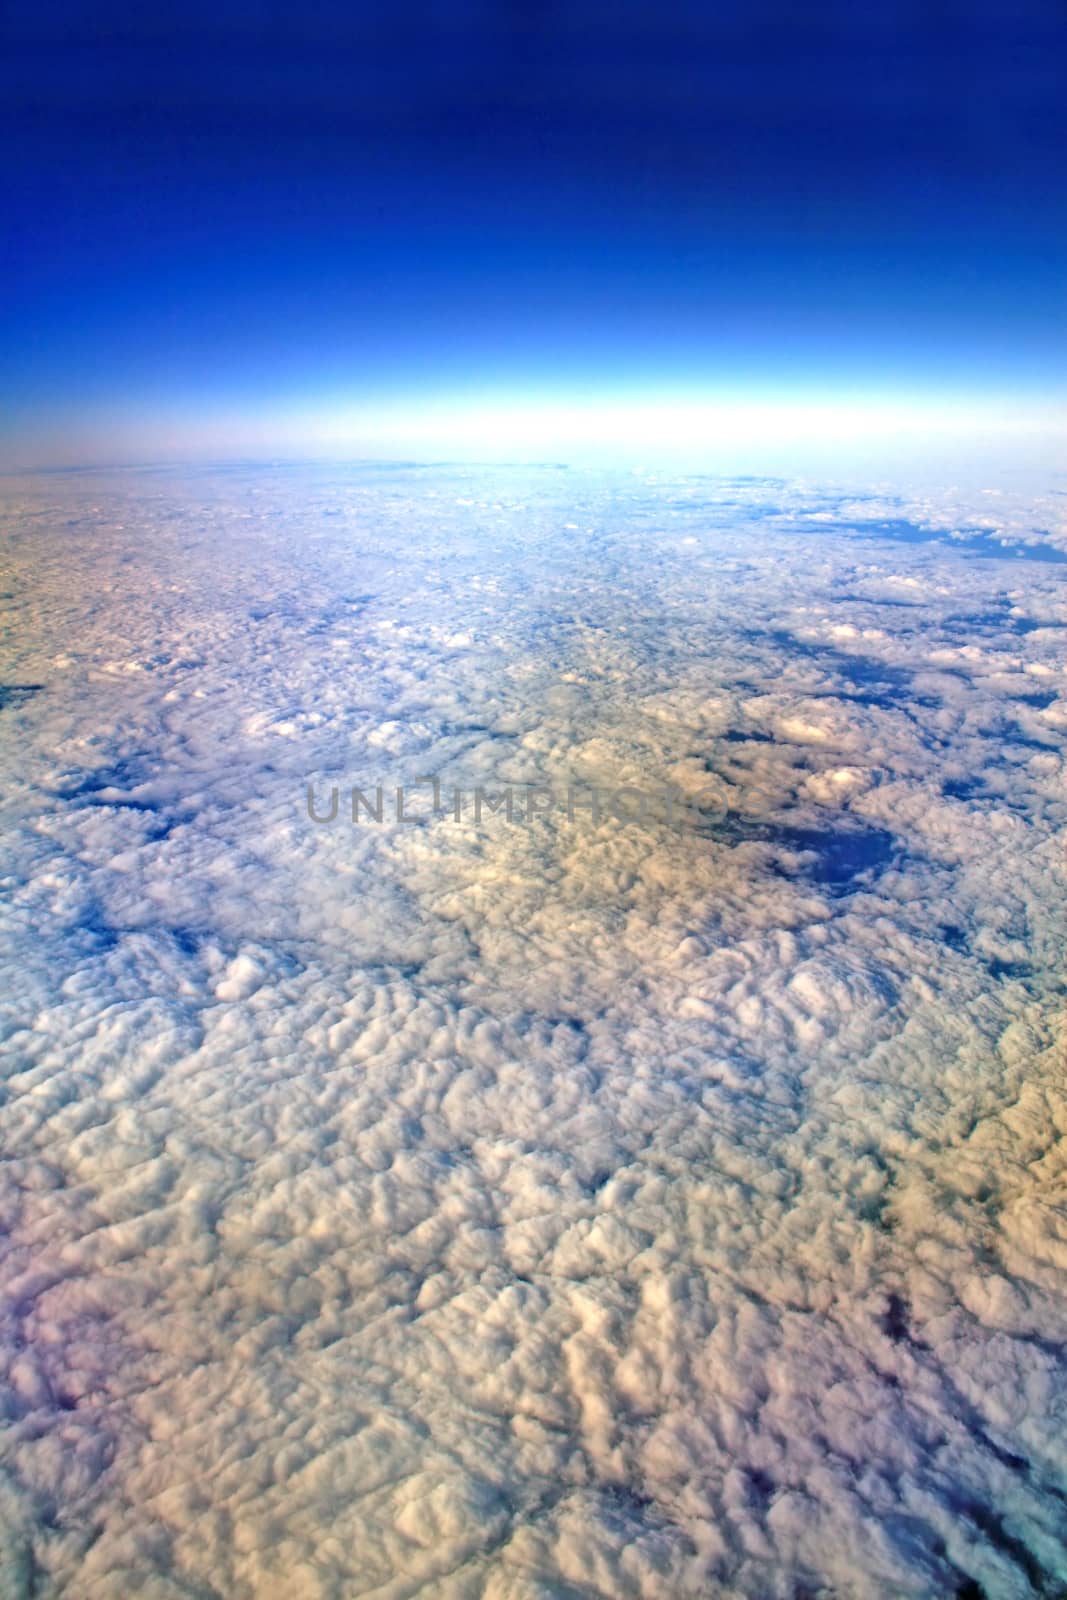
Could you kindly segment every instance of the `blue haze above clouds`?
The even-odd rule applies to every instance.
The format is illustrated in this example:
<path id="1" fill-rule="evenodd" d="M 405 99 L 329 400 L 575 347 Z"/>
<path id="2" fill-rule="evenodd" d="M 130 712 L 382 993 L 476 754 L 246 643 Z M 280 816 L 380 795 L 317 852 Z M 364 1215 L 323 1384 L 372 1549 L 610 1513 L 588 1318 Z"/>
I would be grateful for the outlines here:
<path id="1" fill-rule="evenodd" d="M 662 393 L 785 401 L 802 411 L 820 396 L 854 406 L 886 400 L 921 414 L 972 408 L 1018 422 L 1064 410 L 1064 286 L 1067 14 L 1054 1 L 848 4 L 553 3 L 372 6 L 234 4 L 149 7 L 67 1 L 42 8 L 14 2 L 0 16 L 0 129 L 11 156 L 0 179 L 7 230 L 1 265 L 0 387 L 7 415 L 1 459 L 17 465 L 349 453 L 453 458 L 456 442 L 412 444 L 403 420 L 428 404 L 506 410 L 534 394 L 550 405 Z M 508 442 L 518 460 L 532 457 L 520 427 Z M 396 417 L 385 438 L 372 424 L 383 407 Z M 473 434 L 461 453 L 477 459 L 488 441 Z"/>
<path id="2" fill-rule="evenodd" d="M 1067 1579 L 1063 1455 L 1067 1329 L 1063 1056 L 1065 632 L 1064 493 L 834 492 L 794 481 L 389 466 L 43 476 L 6 483 L 4 594 L 14 644 L 4 709 L 10 916 L 5 984 L 3 1591 L 12 1597 L 550 1596 L 1054 1595 Z M 406 782 L 428 771 L 451 783 L 723 784 L 729 807 L 701 832 L 552 815 L 531 825 L 309 821 L 304 787 Z"/>

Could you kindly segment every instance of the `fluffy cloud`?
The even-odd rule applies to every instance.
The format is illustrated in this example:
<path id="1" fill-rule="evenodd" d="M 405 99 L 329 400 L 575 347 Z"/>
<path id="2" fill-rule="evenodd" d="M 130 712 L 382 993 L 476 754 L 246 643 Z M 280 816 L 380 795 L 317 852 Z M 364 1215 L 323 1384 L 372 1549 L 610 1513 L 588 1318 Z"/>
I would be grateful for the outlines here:
<path id="1" fill-rule="evenodd" d="M 1067 593 L 1062 496 L 819 490 L 802 484 L 511 471 L 275 471 L 41 480 L 6 485 L 8 651 L 4 703 L 6 893 L 0 1589 L 10 1596 L 346 1600 L 353 1595 L 696 1597 L 1051 1596 L 1065 1581 L 1067 1110 L 1062 1071 Z M 684 826 L 552 812 L 526 826 L 449 815 L 450 789 L 715 787 L 726 803 Z M 409 823 L 308 819 L 305 791 L 411 785 L 438 777 L 445 810 Z"/>

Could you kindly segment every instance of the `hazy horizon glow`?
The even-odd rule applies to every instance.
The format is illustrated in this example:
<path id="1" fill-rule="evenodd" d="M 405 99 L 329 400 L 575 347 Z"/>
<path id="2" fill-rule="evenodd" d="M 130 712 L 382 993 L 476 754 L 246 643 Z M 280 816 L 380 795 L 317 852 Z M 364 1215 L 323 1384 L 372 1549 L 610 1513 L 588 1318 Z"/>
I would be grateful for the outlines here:
<path id="1" fill-rule="evenodd" d="M 659 391 L 650 388 L 629 391 L 614 389 L 510 394 L 466 391 L 357 402 L 334 396 L 326 403 L 219 409 L 203 413 L 176 409 L 169 415 L 104 414 L 91 421 L 74 417 L 58 434 L 48 430 L 12 434 L 3 466 L 7 469 L 240 459 L 402 459 L 536 462 L 551 457 L 573 464 L 682 463 L 714 469 L 741 458 L 768 470 L 794 468 L 811 451 L 816 462 L 837 451 L 844 467 L 865 452 L 921 460 L 924 452 L 940 452 L 956 464 L 994 452 L 1007 461 L 1056 463 L 1064 441 L 1065 402 L 1058 397 L 929 396 L 853 394 Z"/>
<path id="2" fill-rule="evenodd" d="M 716 462 L 736 449 L 771 469 L 834 437 L 853 450 L 879 431 L 1007 455 L 1013 447 L 1050 461 L 1064 393 L 1065 115 L 1053 65 L 1066 44 L 1063 12 L 1045 0 L 934 15 L 876 9 L 795 17 L 781 5 L 608 9 L 583 0 L 566 11 L 415 8 L 400 19 L 329 6 L 270 22 L 253 6 L 112 17 L 108 27 L 8 7 L 0 24 L 0 127 L 16 157 L 2 177 L 8 234 L 0 281 L 7 316 L 0 340 L 0 464 L 10 467 L 255 455 L 466 453 L 482 459 L 574 449 L 584 458 L 663 448 Z"/>

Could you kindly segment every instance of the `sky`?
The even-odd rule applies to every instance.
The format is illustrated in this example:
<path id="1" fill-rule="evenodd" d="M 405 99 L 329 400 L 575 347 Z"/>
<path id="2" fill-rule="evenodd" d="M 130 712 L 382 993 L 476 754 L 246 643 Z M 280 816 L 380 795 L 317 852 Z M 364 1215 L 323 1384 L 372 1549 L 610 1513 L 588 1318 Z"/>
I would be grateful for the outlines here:
<path id="1" fill-rule="evenodd" d="M 1063 1069 L 1067 901 L 1067 466 L 1062 449 L 1067 17 L 1051 4 L 515 4 L 79 4 L 0 10 L 0 856 L 0 1595 L 5 1600 L 414 1600 L 1037 1600 L 1067 1595 L 1067 1075 Z"/>
<path id="2" fill-rule="evenodd" d="M 241 455 L 557 453 L 580 444 L 790 435 L 901 427 L 1055 436 L 1064 393 L 1067 114 L 1062 77 L 1067 18 L 1054 0 L 1012 4 L 618 5 L 576 4 L 357 6 L 6 6 L 0 22 L 0 131 L 5 147 L 0 374 L 4 465 Z"/>

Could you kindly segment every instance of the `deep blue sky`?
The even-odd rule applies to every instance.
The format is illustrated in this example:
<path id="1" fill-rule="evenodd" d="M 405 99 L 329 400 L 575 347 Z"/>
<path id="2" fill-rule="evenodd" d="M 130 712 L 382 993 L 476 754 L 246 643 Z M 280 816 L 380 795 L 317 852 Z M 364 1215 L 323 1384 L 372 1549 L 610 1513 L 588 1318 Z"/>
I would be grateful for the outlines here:
<path id="1" fill-rule="evenodd" d="M 507 397 L 656 392 L 1002 397 L 1021 406 L 1064 389 L 1067 215 L 1067 11 L 1059 0 L 812 4 L 438 3 L 347 7 L 220 4 L 210 6 L 8 5 L 0 16 L 0 132 L 4 149 L 1 367 L 9 457 L 71 459 L 82 448 L 124 458 L 168 436 L 209 453 L 217 418 L 278 417 L 467 392 Z M 270 446 L 285 448 L 285 423 L 276 423 Z"/>

